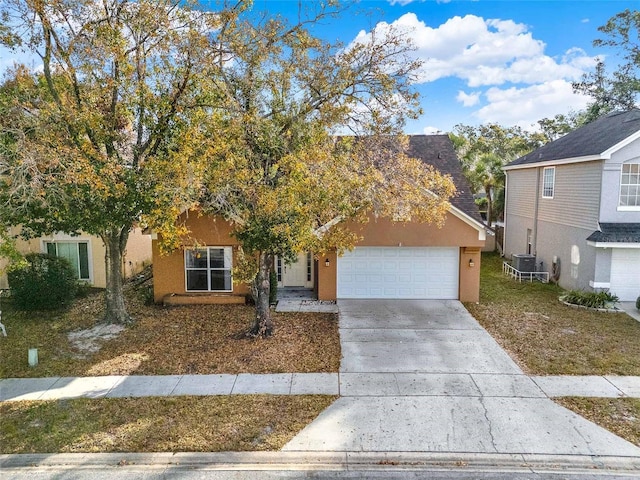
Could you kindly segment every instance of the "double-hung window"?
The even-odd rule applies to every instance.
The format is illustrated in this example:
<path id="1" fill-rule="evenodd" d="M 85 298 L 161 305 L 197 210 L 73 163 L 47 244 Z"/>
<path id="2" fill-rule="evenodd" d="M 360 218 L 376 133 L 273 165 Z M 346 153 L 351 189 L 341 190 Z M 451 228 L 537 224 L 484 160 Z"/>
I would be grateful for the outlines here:
<path id="1" fill-rule="evenodd" d="M 543 173 L 542 198 L 554 198 L 555 174 L 555 167 L 547 167 L 543 169 Z"/>
<path id="2" fill-rule="evenodd" d="M 54 256 L 65 258 L 70 262 L 79 280 L 90 281 L 89 257 L 87 241 L 54 241 L 56 242 L 44 241 L 47 254 Z"/>
<path id="3" fill-rule="evenodd" d="M 186 291 L 232 292 L 232 247 L 202 247 L 201 248 L 187 249 L 185 252 L 185 261 Z"/>
<path id="4" fill-rule="evenodd" d="M 620 207 L 640 207 L 640 163 L 626 163 L 622 165 L 621 186 L 619 204 Z"/>

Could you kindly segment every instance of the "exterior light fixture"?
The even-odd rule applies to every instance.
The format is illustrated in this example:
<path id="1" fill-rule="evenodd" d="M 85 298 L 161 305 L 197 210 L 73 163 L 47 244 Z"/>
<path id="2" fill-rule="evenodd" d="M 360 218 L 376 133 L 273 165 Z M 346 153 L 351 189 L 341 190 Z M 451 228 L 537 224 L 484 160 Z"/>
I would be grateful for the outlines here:
<path id="1" fill-rule="evenodd" d="M 325 267 L 329 267 L 330 266 L 330 262 L 329 258 L 326 258 L 325 261 Z"/>
<path id="2" fill-rule="evenodd" d="M 473 260 L 474 259 L 469 259 L 469 264 L 468 262 L 469 267 L 474 267 L 475 265 L 475 264 Z"/>

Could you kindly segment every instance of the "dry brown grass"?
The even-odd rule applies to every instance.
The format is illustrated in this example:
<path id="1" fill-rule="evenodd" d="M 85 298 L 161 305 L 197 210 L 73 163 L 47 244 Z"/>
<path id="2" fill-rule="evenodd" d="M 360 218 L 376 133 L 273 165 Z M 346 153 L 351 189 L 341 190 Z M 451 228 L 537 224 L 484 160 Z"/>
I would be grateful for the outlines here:
<path id="1" fill-rule="evenodd" d="M 241 305 L 221 305 L 166 307 L 144 304 L 140 295 L 134 288 L 129 288 L 127 295 L 128 309 L 136 321 L 114 339 L 104 342 L 99 352 L 92 354 L 84 354 L 73 347 L 67 337 L 69 332 L 93 327 L 102 317 L 103 305 L 102 294 L 95 294 L 77 301 L 67 312 L 19 312 L 11 310 L 4 299 L 3 323 L 7 326 L 8 338 L 0 337 L 0 377 L 82 376 L 128 374 L 158 375 L 163 374 L 258 373 L 301 372 L 335 372 L 339 368 L 340 354 L 337 315 L 314 313 L 274 313 L 275 334 L 267 339 L 240 338 L 248 328 L 254 312 L 253 307 Z M 29 348 L 39 348 L 39 366 L 30 368 L 27 363 L 27 352 Z"/>
<path id="2" fill-rule="evenodd" d="M 509 353 L 527 374 L 540 374 L 601 375 L 606 374 L 629 375 L 640 375 L 640 323 L 623 313 L 604 313 L 569 307 L 557 301 L 563 290 L 552 284 L 518 282 L 504 276 L 501 269 L 502 261 L 497 255 L 484 255 L 482 261 L 480 303 L 464 305 L 474 316 Z"/>
<path id="3" fill-rule="evenodd" d="M 565 397 L 554 399 L 556 402 L 634 444 L 640 446 L 640 399 L 624 398 L 593 398 Z"/>
<path id="4" fill-rule="evenodd" d="M 99 452 L 226 451 L 278 450 L 334 400 L 333 396 L 276 396 L 254 395 L 248 396 L 95 399 L 37 402 L 12 402 L 0 404 L 0 453 Z"/>

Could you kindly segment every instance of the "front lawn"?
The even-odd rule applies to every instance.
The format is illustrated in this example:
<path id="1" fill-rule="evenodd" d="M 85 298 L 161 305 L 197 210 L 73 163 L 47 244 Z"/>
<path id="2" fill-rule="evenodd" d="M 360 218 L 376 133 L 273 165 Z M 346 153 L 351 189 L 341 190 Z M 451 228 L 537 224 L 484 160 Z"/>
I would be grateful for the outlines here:
<path id="1" fill-rule="evenodd" d="M 624 313 L 605 313 L 569 307 L 557 300 L 564 290 L 552 284 L 518 282 L 502 274 L 502 258 L 494 254 L 483 254 L 481 274 L 480 304 L 466 303 L 466 307 L 512 357 L 526 373 L 540 375 L 602 375 L 606 374 L 623 375 L 640 375 L 640 323 Z"/>
<path id="2" fill-rule="evenodd" d="M 0 453 L 101 452 L 251 451 L 260 450 L 279 450 L 337 397 L 312 395 L 301 396 L 235 395 L 234 396 L 95 399 L 81 399 L 39 402 L 0 402 Z"/>
<path id="3" fill-rule="evenodd" d="M 144 304 L 140 292 L 130 284 L 127 288 L 127 305 L 136 323 L 127 327 L 114 338 L 101 342 L 100 351 L 92 352 L 90 342 L 74 346 L 69 339 L 69 333 L 87 330 L 95 326 L 102 316 L 103 305 L 102 294 L 98 293 L 77 300 L 69 310 L 61 312 L 19 312 L 11 308 L 10 302 L 2 298 L 3 322 L 7 328 L 8 337 L 0 337 L 0 378 L 19 377 L 123 375 L 133 374 L 144 375 L 235 373 L 325 372 L 338 372 L 340 357 L 340 349 L 337 315 L 316 313 L 274 313 L 275 335 L 267 339 L 252 339 L 241 336 L 249 327 L 254 311 L 252 307 L 243 305 L 221 305 L 166 307 Z M 28 366 L 28 352 L 30 348 L 38 348 L 39 364 L 33 368 Z"/>
<path id="4" fill-rule="evenodd" d="M 553 400 L 580 415 L 636 445 L 640 446 L 640 399 L 632 398 L 592 398 L 570 397 L 561 397 Z"/>

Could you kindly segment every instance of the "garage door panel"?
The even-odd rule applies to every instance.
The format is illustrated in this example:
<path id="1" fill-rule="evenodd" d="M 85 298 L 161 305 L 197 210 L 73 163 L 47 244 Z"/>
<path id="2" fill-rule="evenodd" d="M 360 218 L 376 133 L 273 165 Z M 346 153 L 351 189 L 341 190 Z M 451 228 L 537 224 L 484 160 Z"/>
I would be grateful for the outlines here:
<path id="1" fill-rule="evenodd" d="M 621 301 L 635 301 L 640 294 L 640 249 L 616 248 L 612 250 L 612 256 L 610 280 L 610 291 L 614 294 L 618 296 Z"/>
<path id="2" fill-rule="evenodd" d="M 395 298 L 418 299 L 458 299 L 458 289 L 459 249 L 455 247 L 360 247 L 338 259 L 338 298 Z"/>

